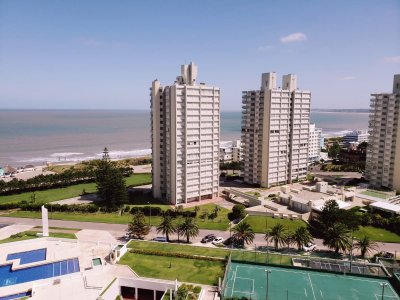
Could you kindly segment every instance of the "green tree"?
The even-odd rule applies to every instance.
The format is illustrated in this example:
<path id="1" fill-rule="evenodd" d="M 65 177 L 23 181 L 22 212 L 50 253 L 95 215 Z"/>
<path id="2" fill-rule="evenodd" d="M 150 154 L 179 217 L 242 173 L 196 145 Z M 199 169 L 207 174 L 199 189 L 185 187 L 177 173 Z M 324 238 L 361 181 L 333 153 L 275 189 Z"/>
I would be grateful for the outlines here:
<path id="1" fill-rule="evenodd" d="M 143 213 L 139 211 L 137 211 L 133 216 L 133 218 L 131 222 L 129 222 L 128 226 L 128 230 L 129 234 L 138 239 L 143 239 L 150 231 L 150 227 L 146 221 L 145 217 Z"/>
<path id="2" fill-rule="evenodd" d="M 169 242 L 170 241 L 169 236 L 177 231 L 176 230 L 176 229 L 173 218 L 170 215 L 164 214 L 161 222 L 157 227 L 156 229 L 159 234 L 160 232 L 166 236 L 167 242 Z"/>
<path id="3" fill-rule="evenodd" d="M 177 232 L 178 232 L 187 238 L 187 243 L 191 242 L 190 241 L 190 238 L 196 237 L 199 233 L 199 228 L 194 219 L 189 217 L 188 217 L 184 219 L 183 222 L 178 225 Z"/>
<path id="4" fill-rule="evenodd" d="M 339 219 L 340 211 L 339 207 L 336 201 L 334 200 L 328 200 L 325 204 L 322 210 L 317 219 L 318 224 L 319 223 L 321 231 L 325 231 L 336 223 L 337 223 Z"/>
<path id="5" fill-rule="evenodd" d="M 328 247 L 335 250 L 335 253 L 339 253 L 340 250 L 345 251 L 351 247 L 351 238 L 350 231 L 345 225 L 341 223 L 337 223 L 328 229 L 323 239 L 323 244 Z"/>
<path id="6" fill-rule="evenodd" d="M 109 156 L 107 147 L 106 149 L 105 147 L 102 160 L 98 163 L 98 167 L 96 171 L 96 178 L 97 192 L 99 196 L 105 203 L 107 207 L 114 207 L 119 206 L 126 200 L 127 196 L 127 191 L 123 174 L 121 170 L 116 167 L 115 163 L 111 162 Z"/>
<path id="7" fill-rule="evenodd" d="M 328 156 L 331 158 L 337 158 L 340 153 L 341 148 L 340 147 L 339 143 L 338 142 L 334 142 L 330 148 L 328 150 Z"/>
<path id="8" fill-rule="evenodd" d="M 231 222 L 232 221 L 236 219 L 242 219 L 246 216 L 245 207 L 245 206 L 241 204 L 237 204 L 233 206 L 232 210 L 233 211 L 228 213 L 228 218 Z"/>
<path id="9" fill-rule="evenodd" d="M 378 249 L 378 244 L 370 239 L 368 236 L 363 236 L 359 241 L 358 239 L 355 245 L 355 248 L 360 250 L 361 254 L 361 257 L 364 258 L 366 254 Z"/>
<path id="10" fill-rule="evenodd" d="M 297 246 L 299 251 L 306 245 L 312 242 L 313 238 L 309 231 L 306 227 L 302 226 L 300 227 L 298 227 L 294 233 L 291 236 L 292 241 L 296 243 Z"/>
<path id="11" fill-rule="evenodd" d="M 233 228 L 233 233 L 232 237 L 234 241 L 234 243 L 243 247 L 245 243 L 248 244 L 252 243 L 254 239 L 255 235 L 253 230 L 249 224 L 247 222 L 243 221 L 237 225 Z"/>
<path id="12" fill-rule="evenodd" d="M 274 243 L 274 246 L 275 250 L 278 250 L 279 246 L 284 246 L 288 241 L 288 235 L 286 229 L 282 224 L 279 223 L 272 227 L 272 229 L 266 234 L 265 238 L 268 239 Z"/>

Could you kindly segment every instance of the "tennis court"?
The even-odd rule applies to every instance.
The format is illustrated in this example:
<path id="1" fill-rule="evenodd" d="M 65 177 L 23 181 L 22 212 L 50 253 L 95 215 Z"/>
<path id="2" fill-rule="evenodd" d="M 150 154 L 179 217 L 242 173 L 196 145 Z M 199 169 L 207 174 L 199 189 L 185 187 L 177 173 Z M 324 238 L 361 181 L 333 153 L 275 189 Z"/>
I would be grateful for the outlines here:
<path id="1" fill-rule="evenodd" d="M 235 297 L 240 298 L 244 297 L 249 299 L 262 300 L 266 299 L 267 294 L 267 272 L 268 270 L 268 300 L 287 300 L 291 299 L 306 300 L 343 300 L 347 299 L 372 300 L 378 300 L 382 299 L 382 284 L 387 284 L 384 289 L 384 299 L 398 300 L 400 299 L 392 287 L 386 279 L 333 274 L 323 272 L 258 265 L 231 262 L 227 267 L 228 268 L 222 292 L 224 298 L 228 298 Z"/>

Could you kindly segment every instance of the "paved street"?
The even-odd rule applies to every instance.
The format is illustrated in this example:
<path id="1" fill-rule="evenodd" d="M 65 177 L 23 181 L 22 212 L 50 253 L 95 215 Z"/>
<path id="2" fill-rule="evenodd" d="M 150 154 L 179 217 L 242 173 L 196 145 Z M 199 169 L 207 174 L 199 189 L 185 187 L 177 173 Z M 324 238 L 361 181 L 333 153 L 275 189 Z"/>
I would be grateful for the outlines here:
<path id="1" fill-rule="evenodd" d="M 60 220 L 49 220 L 49 226 L 54 227 L 59 227 L 83 229 L 100 230 L 108 231 L 114 237 L 117 239 L 121 239 L 127 231 L 127 225 L 119 224 L 98 223 Z M 0 224 L 8 224 L 27 225 L 36 226 L 41 225 L 41 220 L 39 219 L 4 217 L 0 217 Z M 230 236 L 229 230 L 227 231 L 209 230 L 201 229 L 199 235 L 191 241 L 194 243 L 200 245 L 200 241 L 205 235 L 212 234 L 222 237 L 225 239 Z M 378 242 L 378 251 L 385 251 L 395 253 L 397 250 L 397 256 L 400 257 L 400 243 L 384 243 Z M 266 246 L 267 244 L 264 238 L 264 234 L 256 234 L 253 244 L 248 246 L 248 248 L 252 248 L 255 246 Z M 314 242 L 319 250 L 328 250 L 328 248 L 324 246 L 321 239 L 314 239 Z M 153 227 L 150 233 L 146 238 L 151 239 L 157 236 L 163 236 L 157 233 L 154 227 Z M 178 239 L 178 235 L 173 235 L 170 239 Z M 213 247 L 210 243 L 205 246 L 209 246 Z M 357 254 L 356 249 L 353 254 Z"/>

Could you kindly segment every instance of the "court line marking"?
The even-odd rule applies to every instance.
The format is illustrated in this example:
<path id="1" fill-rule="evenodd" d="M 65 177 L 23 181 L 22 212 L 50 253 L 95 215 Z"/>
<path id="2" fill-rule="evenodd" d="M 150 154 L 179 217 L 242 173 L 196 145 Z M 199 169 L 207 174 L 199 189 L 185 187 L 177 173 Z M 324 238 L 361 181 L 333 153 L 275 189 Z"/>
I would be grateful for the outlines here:
<path id="1" fill-rule="evenodd" d="M 305 295 L 308 299 L 308 296 L 305 288 L 304 289 Z"/>
<path id="2" fill-rule="evenodd" d="M 293 273 L 307 275 L 311 273 L 313 271 L 309 272 L 304 272 L 300 271 L 296 272 L 296 271 L 285 270 L 274 268 L 273 271 L 282 272 Z M 346 277 L 346 280 L 350 280 L 348 279 L 359 281 L 375 283 L 380 283 L 380 281 L 378 280 L 372 280 L 356 278 L 352 278 Z M 343 276 L 342 274 L 312 274 L 313 276 L 328 277 L 333 278 L 331 277 Z M 265 270 L 267 268 L 257 267 L 253 267 L 237 266 L 238 269 L 238 267 L 243 268 L 248 268 L 252 269 L 252 268 Z"/>
<path id="3" fill-rule="evenodd" d="M 314 300 L 316 300 L 316 298 L 313 287 L 311 279 L 310 274 L 308 274 L 309 282 L 310 280 L 310 285 L 312 289 L 313 297 L 314 295 Z"/>
<path id="4" fill-rule="evenodd" d="M 310 272 L 296 271 L 284 270 L 272 267 L 274 271 L 281 272 L 293 273 L 297 274 L 301 274 L 310 276 Z M 235 271 L 235 278 L 236 280 L 236 275 L 239 268 L 250 269 L 259 269 L 264 270 L 269 267 L 264 268 L 264 267 L 247 266 L 243 266 L 237 265 Z M 378 280 L 372 280 L 357 278 L 351 278 L 347 277 L 346 280 L 352 279 L 351 280 L 366 282 L 374 283 L 376 284 L 381 282 Z M 343 276 L 344 275 L 336 274 L 311 274 L 314 276 L 326 277 L 330 278 L 339 276 Z M 393 295 L 396 295 L 396 292 L 394 292 L 393 287 L 389 284 L 390 289 Z M 393 299 L 399 300 L 400 298 L 396 296 L 387 296 L 390 297 L 397 297 Z M 233 296 L 233 290 L 234 286 L 233 285 L 231 296 Z M 316 299 L 315 294 L 314 295 L 314 299 Z M 314 294 L 314 291 L 312 287 L 313 292 Z"/>

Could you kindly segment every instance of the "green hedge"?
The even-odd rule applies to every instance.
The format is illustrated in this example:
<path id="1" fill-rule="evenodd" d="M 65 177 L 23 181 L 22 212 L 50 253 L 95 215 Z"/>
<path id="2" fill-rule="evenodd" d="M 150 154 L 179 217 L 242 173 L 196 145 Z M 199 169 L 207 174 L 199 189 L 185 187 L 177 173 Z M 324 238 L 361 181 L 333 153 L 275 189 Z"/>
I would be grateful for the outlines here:
<path id="1" fill-rule="evenodd" d="M 228 259 L 226 258 L 222 258 L 205 256 L 195 255 L 180 253 L 173 253 L 161 251 L 153 250 L 136 249 L 132 249 L 128 252 L 132 253 L 148 255 L 162 256 L 171 257 L 183 258 L 192 259 L 202 260 L 213 261 L 225 261 Z"/>

